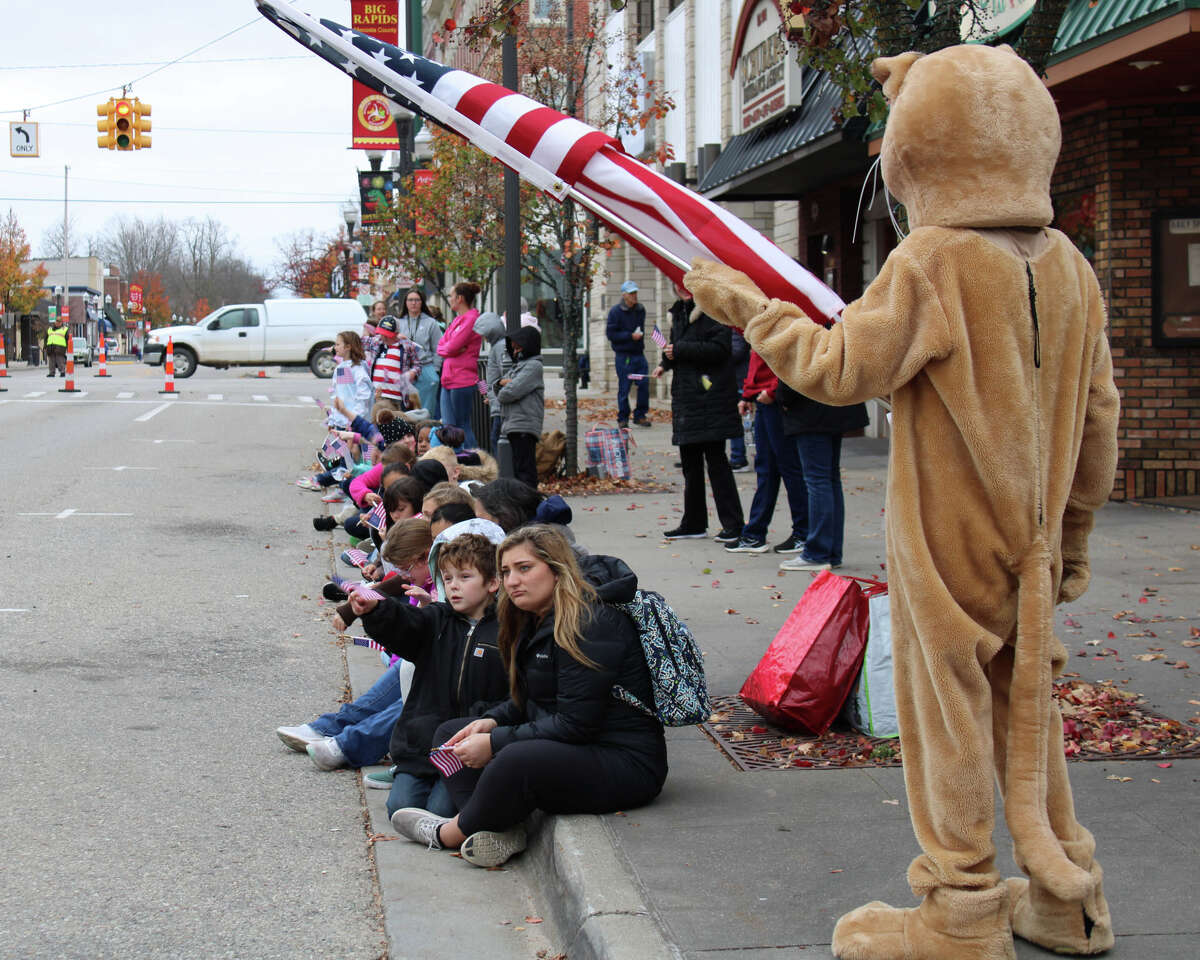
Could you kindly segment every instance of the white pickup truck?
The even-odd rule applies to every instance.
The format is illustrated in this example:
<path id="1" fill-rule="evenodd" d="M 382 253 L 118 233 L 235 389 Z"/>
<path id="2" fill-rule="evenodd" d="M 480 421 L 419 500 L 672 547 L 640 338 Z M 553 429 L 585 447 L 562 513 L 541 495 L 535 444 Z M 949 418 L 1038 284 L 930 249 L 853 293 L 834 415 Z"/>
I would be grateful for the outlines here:
<path id="1" fill-rule="evenodd" d="M 362 306 L 353 299 L 311 299 L 270 300 L 256 304 L 231 304 L 219 308 L 194 324 L 155 328 L 148 336 L 143 355 L 144 362 L 156 365 L 163 364 L 168 338 L 173 342 L 174 375 L 179 378 L 191 377 L 198 365 L 219 367 L 273 364 L 307 364 L 317 377 L 332 377 L 335 366 L 331 348 L 338 333 L 347 330 L 361 332 L 365 316 Z"/>

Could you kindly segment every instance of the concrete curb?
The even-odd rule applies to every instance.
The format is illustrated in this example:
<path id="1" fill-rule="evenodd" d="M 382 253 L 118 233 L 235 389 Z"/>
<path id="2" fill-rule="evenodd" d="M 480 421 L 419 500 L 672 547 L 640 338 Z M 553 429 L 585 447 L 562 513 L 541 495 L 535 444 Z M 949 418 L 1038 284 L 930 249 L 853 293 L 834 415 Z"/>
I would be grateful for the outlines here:
<path id="1" fill-rule="evenodd" d="M 531 817 L 529 847 L 513 864 L 539 900 L 552 909 L 551 921 L 555 927 L 553 939 L 573 960 L 642 960 L 683 957 L 677 948 L 669 943 L 630 869 L 617 852 L 614 837 L 601 817 L 592 815 L 546 816 L 538 812 Z"/>

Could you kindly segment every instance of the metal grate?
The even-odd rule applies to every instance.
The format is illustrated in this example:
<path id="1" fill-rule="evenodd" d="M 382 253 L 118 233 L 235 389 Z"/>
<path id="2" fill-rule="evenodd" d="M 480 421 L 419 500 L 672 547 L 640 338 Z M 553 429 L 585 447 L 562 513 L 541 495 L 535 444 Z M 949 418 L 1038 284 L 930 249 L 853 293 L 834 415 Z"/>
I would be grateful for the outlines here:
<path id="1" fill-rule="evenodd" d="M 1078 731 L 1076 739 L 1066 738 L 1069 761 L 1166 760 L 1200 757 L 1200 730 L 1143 707 L 1141 696 L 1115 688 L 1110 684 L 1092 684 L 1068 679 L 1055 682 L 1055 693 L 1070 731 Z M 711 719 L 700 727 L 740 771 L 796 769 L 838 769 L 872 766 L 901 766 L 900 740 L 871 737 L 837 724 L 820 738 L 787 732 L 769 723 L 734 696 L 713 698 Z"/>

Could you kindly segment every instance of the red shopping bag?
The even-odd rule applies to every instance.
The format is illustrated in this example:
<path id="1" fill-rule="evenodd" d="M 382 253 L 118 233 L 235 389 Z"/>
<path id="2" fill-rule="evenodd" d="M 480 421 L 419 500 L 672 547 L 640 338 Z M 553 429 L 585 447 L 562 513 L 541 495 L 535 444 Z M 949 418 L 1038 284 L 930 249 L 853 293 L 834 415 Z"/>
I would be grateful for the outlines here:
<path id="1" fill-rule="evenodd" d="M 769 646 L 768 650 L 741 688 L 740 696 L 751 708 L 780 727 L 803 730 L 816 735 L 824 733 L 837 716 L 852 687 L 861 665 L 867 641 L 869 616 L 868 599 L 854 580 L 823 571 L 814 579 Z"/>

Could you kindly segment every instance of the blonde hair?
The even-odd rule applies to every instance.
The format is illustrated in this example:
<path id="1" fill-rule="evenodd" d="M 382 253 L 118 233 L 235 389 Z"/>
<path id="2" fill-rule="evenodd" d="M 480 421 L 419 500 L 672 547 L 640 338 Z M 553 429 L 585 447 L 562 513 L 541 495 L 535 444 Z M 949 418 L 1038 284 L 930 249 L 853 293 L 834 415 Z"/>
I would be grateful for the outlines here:
<path id="1" fill-rule="evenodd" d="M 452 448 L 445 446 L 432 447 L 417 459 L 422 460 L 436 460 L 442 464 L 445 469 L 448 479 L 454 476 L 453 471 L 458 469 L 459 465 L 457 458 Z"/>
<path id="2" fill-rule="evenodd" d="M 388 562 L 397 565 L 402 565 L 415 559 L 422 559 L 428 555 L 433 540 L 428 520 L 418 517 L 410 517 L 394 523 L 388 530 L 381 547 L 381 554 Z"/>
<path id="3" fill-rule="evenodd" d="M 502 570 L 504 553 L 520 545 L 526 545 L 532 554 L 551 568 L 556 578 L 552 599 L 555 644 L 584 666 L 597 670 L 599 666 L 581 651 L 580 641 L 592 615 L 591 605 L 597 602 L 597 592 L 583 577 L 569 542 L 553 525 L 531 524 L 511 533 L 496 549 L 496 570 Z M 498 646 L 509 675 L 510 693 L 514 701 L 521 706 L 522 699 L 518 684 L 515 652 L 523 632 L 536 623 L 534 614 L 516 607 L 503 589 L 503 580 L 497 610 L 499 626 Z"/>
<path id="4" fill-rule="evenodd" d="M 454 483 L 447 481 L 434 485 L 425 495 L 423 502 L 432 500 L 438 508 L 448 503 L 460 503 L 472 505 L 474 501 L 470 493 Z"/>

